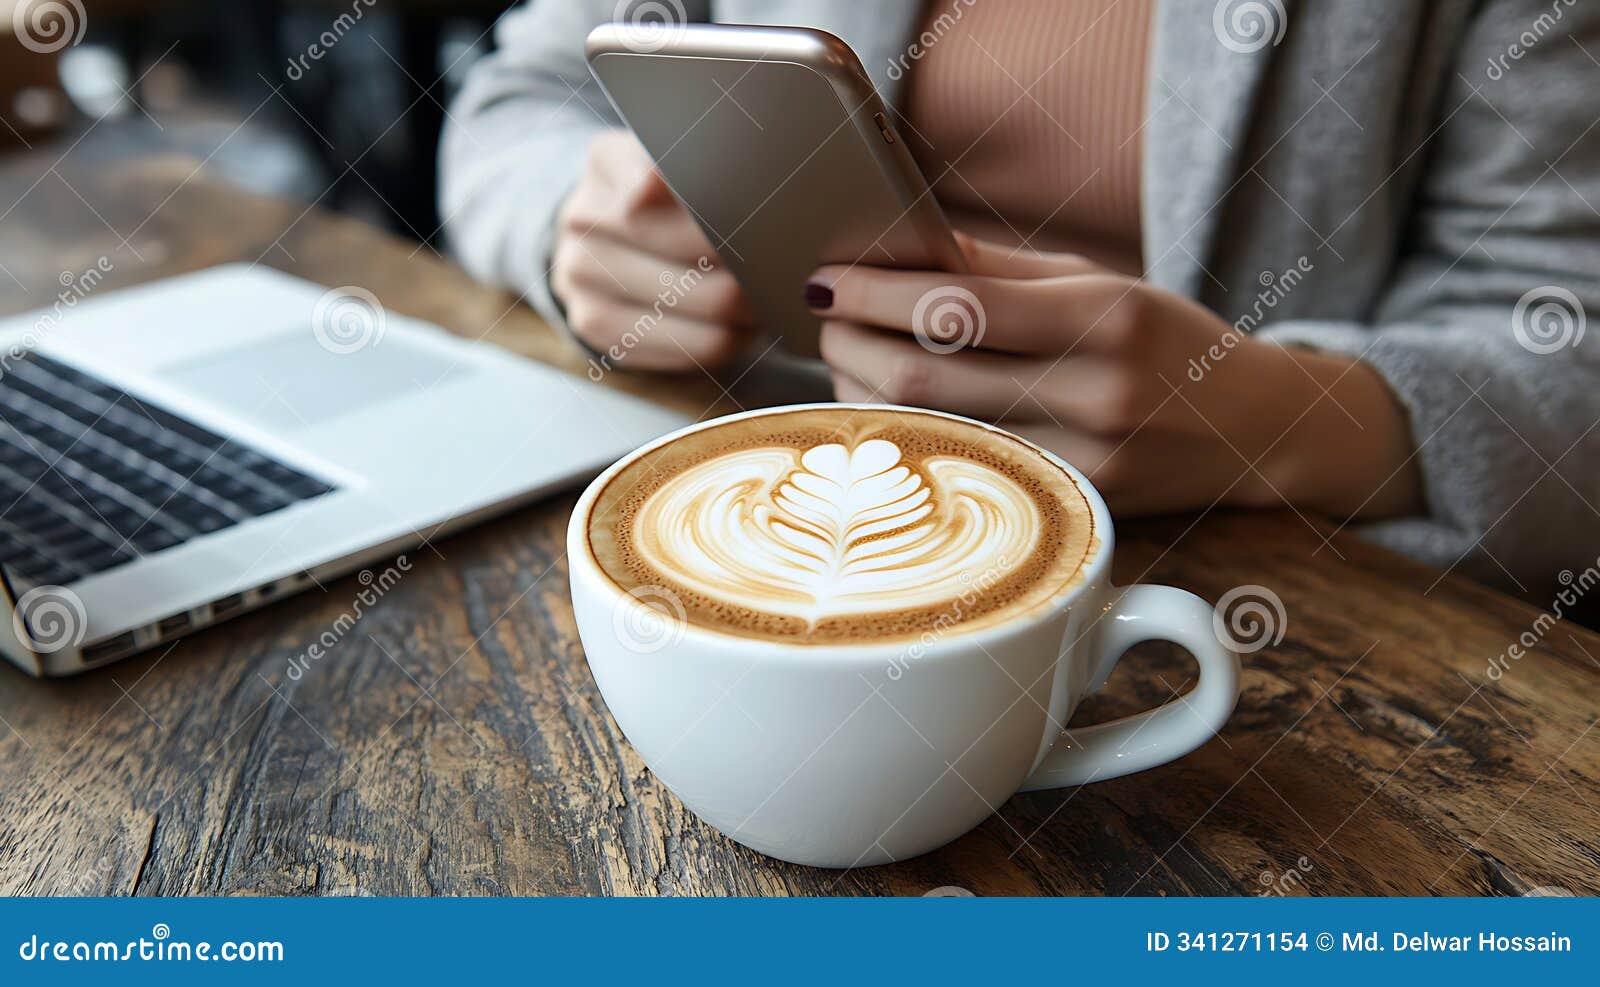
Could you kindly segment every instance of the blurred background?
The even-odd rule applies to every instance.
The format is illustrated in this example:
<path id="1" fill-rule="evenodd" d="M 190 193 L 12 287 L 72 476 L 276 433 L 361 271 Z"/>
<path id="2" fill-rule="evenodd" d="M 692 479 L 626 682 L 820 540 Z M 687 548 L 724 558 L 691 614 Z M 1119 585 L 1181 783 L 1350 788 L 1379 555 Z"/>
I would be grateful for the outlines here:
<path id="1" fill-rule="evenodd" d="M 472 64 L 489 50 L 491 26 L 511 0 L 0 0 L 0 160 L 31 150 L 71 151 L 75 159 L 91 162 L 171 150 L 203 161 L 214 174 L 255 191 L 337 210 L 430 245 L 437 243 L 439 223 L 434 197 L 437 141 L 450 99 Z"/>

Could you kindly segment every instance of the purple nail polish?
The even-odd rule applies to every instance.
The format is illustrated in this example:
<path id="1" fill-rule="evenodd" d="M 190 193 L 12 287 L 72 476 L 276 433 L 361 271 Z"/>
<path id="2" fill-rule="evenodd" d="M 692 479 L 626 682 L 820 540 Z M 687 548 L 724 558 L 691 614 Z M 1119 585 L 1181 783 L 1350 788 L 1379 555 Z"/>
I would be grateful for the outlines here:
<path id="1" fill-rule="evenodd" d="M 834 299 L 834 292 L 829 286 L 816 282 L 808 282 L 804 289 L 804 298 L 808 307 L 814 309 L 827 309 L 832 306 Z"/>

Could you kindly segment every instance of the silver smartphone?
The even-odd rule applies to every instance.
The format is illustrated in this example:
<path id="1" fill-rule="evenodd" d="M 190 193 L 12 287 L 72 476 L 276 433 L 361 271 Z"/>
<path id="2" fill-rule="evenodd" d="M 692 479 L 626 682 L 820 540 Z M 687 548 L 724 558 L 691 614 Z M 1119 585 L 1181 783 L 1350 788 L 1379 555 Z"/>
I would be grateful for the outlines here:
<path id="1" fill-rule="evenodd" d="M 962 272 L 966 264 L 944 215 L 856 55 L 842 40 L 823 31 L 802 28 L 700 24 L 666 26 L 647 33 L 627 24 L 605 24 L 590 32 L 586 47 L 589 66 L 615 108 L 654 159 L 664 179 L 700 224 L 725 264 L 738 279 L 762 328 L 781 336 L 787 349 L 800 356 L 817 356 L 820 321 L 803 302 L 806 277 L 819 265 L 839 263 Z"/>

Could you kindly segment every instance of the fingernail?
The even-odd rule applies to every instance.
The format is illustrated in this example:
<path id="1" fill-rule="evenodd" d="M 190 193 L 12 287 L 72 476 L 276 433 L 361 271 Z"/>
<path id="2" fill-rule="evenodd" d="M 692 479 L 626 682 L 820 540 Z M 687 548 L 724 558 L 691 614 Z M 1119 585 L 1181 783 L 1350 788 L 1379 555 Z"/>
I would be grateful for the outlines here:
<path id="1" fill-rule="evenodd" d="M 832 306 L 834 299 L 834 292 L 829 286 L 816 282 L 808 282 L 804 289 L 804 298 L 808 307 L 814 309 L 827 309 Z"/>

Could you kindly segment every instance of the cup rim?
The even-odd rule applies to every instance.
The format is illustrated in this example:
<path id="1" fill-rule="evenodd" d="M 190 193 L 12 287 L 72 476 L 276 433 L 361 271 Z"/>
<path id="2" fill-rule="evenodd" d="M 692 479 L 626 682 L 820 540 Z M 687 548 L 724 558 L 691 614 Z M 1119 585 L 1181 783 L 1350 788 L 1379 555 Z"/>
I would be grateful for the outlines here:
<path id="1" fill-rule="evenodd" d="M 1072 606 L 1088 588 L 1106 583 L 1115 541 L 1109 511 L 1097 489 L 1080 470 L 1038 445 L 1003 428 L 968 417 L 938 410 L 898 405 L 851 402 L 816 402 L 751 409 L 694 423 L 667 433 L 622 457 L 592 480 L 575 503 L 568 525 L 567 550 L 570 568 L 582 564 L 615 605 L 629 596 L 594 558 L 588 539 L 588 517 L 597 498 L 611 478 L 641 457 L 686 435 L 747 418 L 820 409 L 844 409 L 929 415 L 969 424 L 1017 441 L 1068 473 L 1089 506 L 1093 525 L 1091 556 L 1061 588 L 1009 620 L 968 630 L 954 628 L 939 637 L 939 644 L 985 644 L 1006 639 Z M 801 654 L 812 661 L 837 656 L 853 659 L 899 654 L 923 640 L 919 637 L 817 643 L 780 641 L 749 637 L 669 616 L 688 636 L 693 635 L 782 655 Z M 927 653 L 921 661 L 935 656 Z"/>

